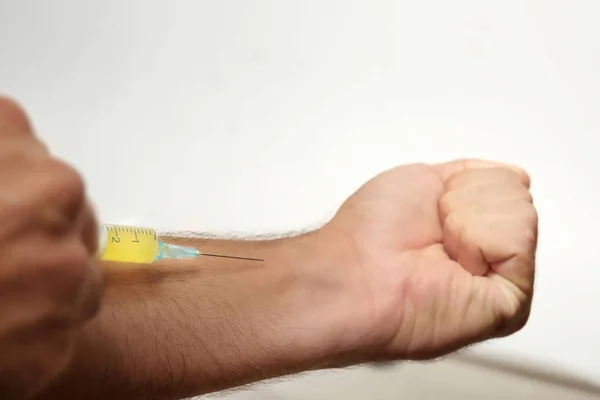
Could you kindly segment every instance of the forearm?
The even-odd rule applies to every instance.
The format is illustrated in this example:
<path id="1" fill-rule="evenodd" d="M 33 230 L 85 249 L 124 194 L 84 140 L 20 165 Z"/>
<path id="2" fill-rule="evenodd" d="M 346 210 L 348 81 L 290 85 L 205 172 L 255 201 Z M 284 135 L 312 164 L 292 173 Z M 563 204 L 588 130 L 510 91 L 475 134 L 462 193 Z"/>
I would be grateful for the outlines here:
<path id="1" fill-rule="evenodd" d="M 326 366 L 335 350 L 342 326 L 336 323 L 338 306 L 322 303 L 336 288 L 319 277 L 326 258 L 316 256 L 315 243 L 308 234 L 300 237 L 264 242 L 245 242 L 181 239 L 177 241 L 214 253 L 260 258 L 265 262 L 208 257 L 184 261 L 166 261 L 141 268 L 129 265 L 107 264 L 105 301 L 99 316 L 89 324 L 81 335 L 71 368 L 41 398 L 47 399 L 70 398 L 128 398 L 165 399 L 185 397 L 245 384 L 253 381 L 299 371 Z"/>

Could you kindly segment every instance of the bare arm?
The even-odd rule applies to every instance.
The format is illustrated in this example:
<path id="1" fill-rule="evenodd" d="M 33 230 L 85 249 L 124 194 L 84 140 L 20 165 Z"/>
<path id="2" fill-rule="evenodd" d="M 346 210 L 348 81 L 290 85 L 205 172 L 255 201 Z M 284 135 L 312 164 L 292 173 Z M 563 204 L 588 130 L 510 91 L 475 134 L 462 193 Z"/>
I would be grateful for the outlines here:
<path id="1" fill-rule="evenodd" d="M 195 395 L 294 372 L 378 360 L 424 359 L 437 357 L 476 342 L 513 333 L 526 323 L 531 306 L 537 233 L 537 217 L 529 190 L 529 177 L 518 168 L 474 160 L 463 160 L 437 165 L 412 164 L 391 169 L 370 180 L 346 201 L 332 220 L 318 231 L 294 238 L 261 242 L 212 241 L 192 240 L 183 242 L 206 252 L 261 258 L 265 262 L 203 257 L 187 262 L 165 262 L 142 267 L 105 263 L 106 293 L 99 315 L 92 319 L 101 297 L 100 272 L 95 261 L 95 221 L 85 199 L 83 183 L 77 173 L 48 154 L 43 145 L 34 138 L 25 114 L 12 102 L 0 98 L 0 363 L 0 398 L 24 399 L 40 389 L 39 399 L 172 399 Z"/>
<path id="2" fill-rule="evenodd" d="M 106 265 L 107 290 L 101 313 L 79 335 L 73 361 L 64 375 L 39 398 L 46 399 L 172 399 L 195 395 L 295 372 L 371 361 L 436 358 L 475 342 L 508 335 L 520 329 L 527 321 L 532 301 L 537 227 L 537 216 L 528 189 L 529 177 L 518 169 L 477 161 L 462 161 L 439 165 L 410 165 L 389 170 L 372 179 L 347 200 L 330 222 L 315 232 L 293 238 L 261 242 L 211 241 L 192 240 L 186 243 L 206 252 L 262 258 L 265 263 L 205 257 L 185 262 L 166 262 L 135 270 L 125 265 Z"/>
<path id="3" fill-rule="evenodd" d="M 53 399 L 76 398 L 97 399 L 166 399 L 187 397 L 288 373 L 324 366 L 340 333 L 335 331 L 334 315 L 328 315 L 328 305 L 322 303 L 323 295 L 332 289 L 304 267 L 317 261 L 312 260 L 315 245 L 310 234 L 301 237 L 263 242 L 244 242 L 192 239 L 169 240 L 190 245 L 212 253 L 264 258 L 264 262 L 208 257 L 185 261 L 167 261 L 143 267 L 123 264 L 106 264 L 106 295 L 100 315 L 84 330 L 78 342 L 74 361 L 68 371 L 40 398 Z"/>

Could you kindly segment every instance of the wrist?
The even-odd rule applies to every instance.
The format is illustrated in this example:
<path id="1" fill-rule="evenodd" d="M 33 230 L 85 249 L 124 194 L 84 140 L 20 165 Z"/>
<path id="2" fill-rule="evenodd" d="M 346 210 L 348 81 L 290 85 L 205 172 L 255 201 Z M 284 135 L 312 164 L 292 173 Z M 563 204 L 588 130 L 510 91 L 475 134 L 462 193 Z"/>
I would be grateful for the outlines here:
<path id="1" fill-rule="evenodd" d="M 283 316 L 277 325 L 287 329 L 282 332 L 287 342 L 295 345 L 287 347 L 287 351 L 293 351 L 302 354 L 293 360 L 305 369 L 314 369 L 330 367 L 338 367 L 363 361 L 377 342 L 368 324 L 371 317 L 369 306 L 360 300 L 366 297 L 356 289 L 361 287 L 355 252 L 350 248 L 343 248 L 348 244 L 326 239 L 329 235 L 321 229 L 307 234 L 274 242 L 265 259 L 266 265 L 284 269 L 282 273 L 286 282 L 285 301 L 279 301 Z"/>

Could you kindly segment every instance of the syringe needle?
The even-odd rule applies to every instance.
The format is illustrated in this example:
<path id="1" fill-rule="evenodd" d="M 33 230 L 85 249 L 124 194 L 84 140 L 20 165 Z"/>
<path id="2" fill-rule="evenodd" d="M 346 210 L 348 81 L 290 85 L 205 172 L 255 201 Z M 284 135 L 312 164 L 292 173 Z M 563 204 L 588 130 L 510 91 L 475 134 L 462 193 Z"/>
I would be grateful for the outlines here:
<path id="1" fill-rule="evenodd" d="M 264 262 L 264 259 L 251 258 L 245 257 L 231 256 L 215 254 L 205 253 L 200 252 L 199 256 L 206 256 L 213 257 L 226 258 L 233 259 L 246 260 L 251 261 Z"/>

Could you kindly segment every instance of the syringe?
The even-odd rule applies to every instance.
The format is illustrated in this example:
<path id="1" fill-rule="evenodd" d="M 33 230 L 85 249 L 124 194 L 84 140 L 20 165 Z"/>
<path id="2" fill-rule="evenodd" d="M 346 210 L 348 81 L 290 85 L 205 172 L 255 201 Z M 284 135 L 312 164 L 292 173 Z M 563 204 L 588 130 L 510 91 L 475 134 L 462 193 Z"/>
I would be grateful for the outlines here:
<path id="1" fill-rule="evenodd" d="M 261 259 L 218 254 L 214 254 L 204 253 L 192 247 L 181 246 L 162 242 L 154 229 L 141 227 L 105 224 L 100 226 L 99 241 L 99 255 L 102 260 L 122 262 L 147 264 L 164 259 L 187 259 L 201 256 L 216 257 L 252 261 L 265 261 Z"/>
<path id="2" fill-rule="evenodd" d="M 162 259 L 185 258 L 194 258 L 200 255 L 200 252 L 194 248 L 164 243 L 159 238 L 155 229 L 129 226 L 105 224 L 101 226 L 99 237 L 99 254 L 101 259 L 109 261 L 113 261 L 133 263 L 151 263 Z"/>

